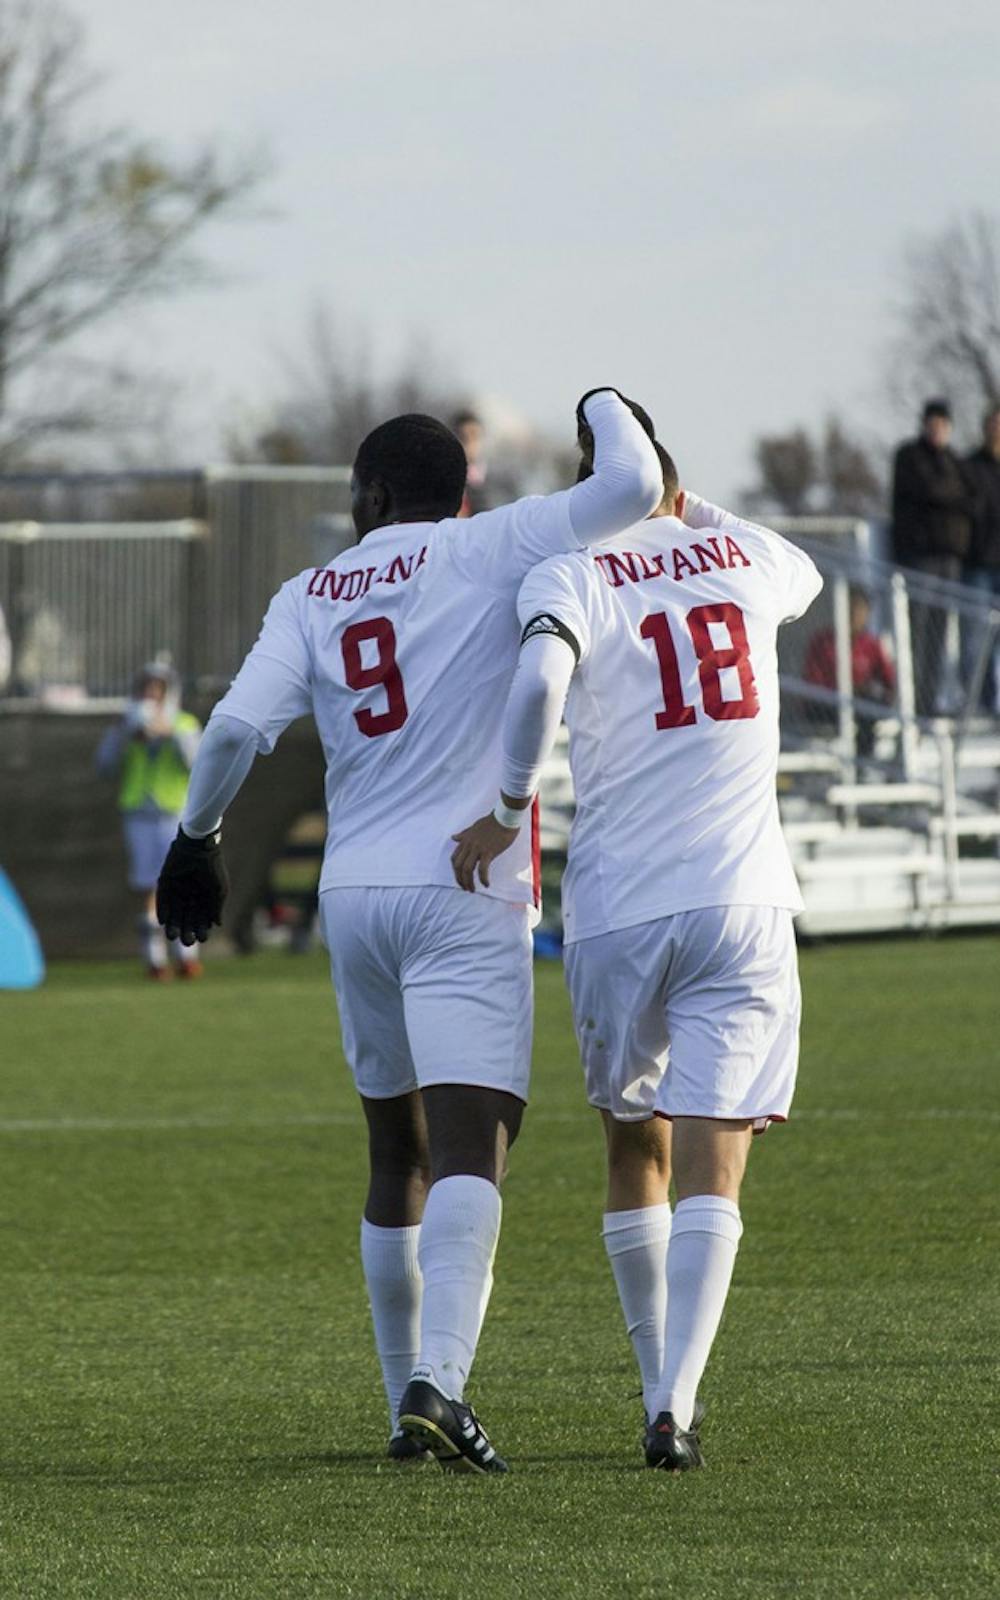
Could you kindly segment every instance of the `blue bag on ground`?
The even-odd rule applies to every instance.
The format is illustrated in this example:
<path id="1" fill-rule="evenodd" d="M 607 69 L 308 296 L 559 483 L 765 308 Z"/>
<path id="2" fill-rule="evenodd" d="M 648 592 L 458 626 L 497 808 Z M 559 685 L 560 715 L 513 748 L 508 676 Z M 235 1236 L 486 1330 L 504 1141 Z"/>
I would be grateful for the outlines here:
<path id="1" fill-rule="evenodd" d="M 20 898 L 6 874 L 0 868 L 0 989 L 36 988 L 43 980 L 45 975 L 44 959 L 37 935 Z"/>

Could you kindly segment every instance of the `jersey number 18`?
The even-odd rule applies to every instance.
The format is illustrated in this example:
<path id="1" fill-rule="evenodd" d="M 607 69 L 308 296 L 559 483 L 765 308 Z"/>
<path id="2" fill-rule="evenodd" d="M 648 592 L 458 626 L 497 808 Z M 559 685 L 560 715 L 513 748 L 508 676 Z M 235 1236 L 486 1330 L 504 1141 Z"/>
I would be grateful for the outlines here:
<path id="1" fill-rule="evenodd" d="M 759 713 L 759 701 L 753 673 L 743 613 L 735 603 L 725 602 L 692 608 L 685 620 L 696 653 L 703 706 L 708 716 L 717 721 L 754 718 Z M 666 614 L 661 612 L 646 616 L 638 629 L 642 637 L 652 642 L 656 651 L 660 672 L 664 709 L 656 714 L 655 723 L 658 730 L 680 728 L 696 723 L 696 708 L 685 703 L 675 645 Z M 738 699 L 723 699 L 721 673 L 727 669 L 735 669 L 741 694 Z M 711 624 L 723 624 L 729 632 L 730 645 L 721 647 L 714 644 L 710 630 Z"/>

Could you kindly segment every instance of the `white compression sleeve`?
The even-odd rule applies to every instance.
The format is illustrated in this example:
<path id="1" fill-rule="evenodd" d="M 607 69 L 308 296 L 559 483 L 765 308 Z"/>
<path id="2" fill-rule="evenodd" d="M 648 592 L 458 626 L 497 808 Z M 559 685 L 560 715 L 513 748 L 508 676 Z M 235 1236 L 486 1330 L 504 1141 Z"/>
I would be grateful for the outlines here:
<path id="1" fill-rule="evenodd" d="M 644 520 L 659 504 L 663 495 L 663 481 L 659 461 L 648 436 L 619 396 L 611 390 L 599 390 L 585 401 L 584 414 L 594 436 L 594 468 L 593 475 L 570 490 L 570 518 L 573 530 L 583 544 L 591 544 Z"/>
<path id="2" fill-rule="evenodd" d="M 522 647 L 506 705 L 503 728 L 501 790 L 513 799 L 531 797 L 537 789 L 542 768 L 553 747 L 576 662 L 573 651 L 565 641 L 556 636 L 539 634 L 528 639 Z"/>
<path id="3" fill-rule="evenodd" d="M 693 529 L 699 529 L 713 527 L 721 527 L 731 514 L 690 491 L 685 491 L 685 500 L 683 516 L 684 524 Z"/>
<path id="4" fill-rule="evenodd" d="M 223 714 L 211 717 L 203 736 L 193 766 L 181 826 L 190 837 L 203 837 L 218 828 L 222 815 L 235 796 L 249 772 L 258 749 L 259 733 L 247 724 Z"/>

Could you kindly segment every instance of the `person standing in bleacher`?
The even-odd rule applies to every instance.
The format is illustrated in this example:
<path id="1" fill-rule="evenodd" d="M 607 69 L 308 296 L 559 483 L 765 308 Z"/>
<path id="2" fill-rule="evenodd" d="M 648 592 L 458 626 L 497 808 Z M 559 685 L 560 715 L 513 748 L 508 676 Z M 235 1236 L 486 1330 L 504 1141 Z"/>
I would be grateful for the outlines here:
<path id="1" fill-rule="evenodd" d="M 964 562 L 970 550 L 975 493 L 965 465 L 951 448 L 952 412 L 945 399 L 930 399 L 923 408 L 920 435 L 897 448 L 894 465 L 892 501 L 892 556 L 898 564 L 931 577 L 960 583 Z M 914 602 L 911 609 L 915 687 L 918 714 L 931 717 L 939 710 L 947 612 L 943 607 Z"/>
<path id="2" fill-rule="evenodd" d="M 963 577 L 965 582 L 993 600 L 994 605 L 1000 610 L 1000 405 L 995 405 L 985 415 L 983 425 L 983 444 L 966 458 L 965 468 L 972 481 L 976 496 L 971 545 Z M 992 714 L 1000 714 L 1000 640 L 995 640 L 991 659 L 987 666 L 981 688 L 980 703 L 982 709 Z M 964 676 L 968 684 L 976 668 L 983 641 L 983 628 L 973 626 L 967 629 L 964 652 Z"/>

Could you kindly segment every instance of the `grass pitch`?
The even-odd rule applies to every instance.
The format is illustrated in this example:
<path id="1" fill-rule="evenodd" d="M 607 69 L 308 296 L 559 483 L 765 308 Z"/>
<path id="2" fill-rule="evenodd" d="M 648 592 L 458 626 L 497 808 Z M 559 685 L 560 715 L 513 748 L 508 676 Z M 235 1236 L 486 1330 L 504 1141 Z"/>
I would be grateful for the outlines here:
<path id="1" fill-rule="evenodd" d="M 601 1244 L 602 1150 L 597 1118 L 585 1109 L 559 970 L 541 967 L 534 1102 L 512 1164 L 494 1300 L 473 1378 L 472 1396 L 513 1470 L 505 1481 L 466 1479 L 382 1462 L 387 1429 L 358 1261 L 357 1230 L 365 1169 L 363 1127 L 341 1057 L 322 958 L 269 957 L 214 965 L 202 986 L 146 987 L 129 966 L 62 967 L 39 994 L 0 996 L 0 1376 L 0 1595 L 5 1600 L 357 1597 L 717 1599 L 989 1596 L 1000 1592 L 996 1388 L 1000 1296 L 997 1275 L 1000 1098 L 997 942 L 982 938 L 844 945 L 804 952 L 805 1032 L 797 1115 L 755 1145 L 743 1201 L 746 1230 L 726 1316 L 707 1377 L 706 1471 L 677 1480 L 641 1469 L 635 1375 Z"/>

